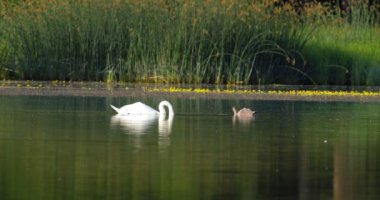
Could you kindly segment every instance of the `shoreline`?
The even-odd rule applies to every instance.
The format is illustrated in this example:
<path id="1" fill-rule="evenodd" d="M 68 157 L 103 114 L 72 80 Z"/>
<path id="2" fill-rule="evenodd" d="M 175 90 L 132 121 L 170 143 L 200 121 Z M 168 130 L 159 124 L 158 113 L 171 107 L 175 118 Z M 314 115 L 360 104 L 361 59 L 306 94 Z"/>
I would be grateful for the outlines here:
<path id="1" fill-rule="evenodd" d="M 380 91 L 349 91 L 325 90 L 307 90 L 303 89 L 299 90 L 294 89 L 284 90 L 264 90 L 246 89 L 249 87 L 239 86 L 240 89 L 209 89 L 200 87 L 196 88 L 188 87 L 176 87 L 173 85 L 147 84 L 109 84 L 101 82 L 69 82 L 59 81 L 45 82 L 23 81 L 3 81 L 0 85 L 0 96 L 70 96 L 93 97 L 142 97 L 146 96 L 159 97 L 165 97 L 207 99 L 234 99 L 251 100 L 274 101 L 303 101 L 326 102 L 380 102 Z"/>

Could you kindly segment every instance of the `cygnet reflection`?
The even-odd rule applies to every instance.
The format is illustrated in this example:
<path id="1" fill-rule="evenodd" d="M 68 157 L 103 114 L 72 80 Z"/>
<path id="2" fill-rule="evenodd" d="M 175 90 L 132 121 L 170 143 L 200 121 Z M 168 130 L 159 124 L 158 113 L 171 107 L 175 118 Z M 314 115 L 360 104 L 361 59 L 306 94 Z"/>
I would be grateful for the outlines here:
<path id="1" fill-rule="evenodd" d="M 255 115 L 249 116 L 245 116 L 243 117 L 234 115 L 232 118 L 233 124 L 234 125 L 238 124 L 247 125 L 251 124 L 255 119 Z"/>

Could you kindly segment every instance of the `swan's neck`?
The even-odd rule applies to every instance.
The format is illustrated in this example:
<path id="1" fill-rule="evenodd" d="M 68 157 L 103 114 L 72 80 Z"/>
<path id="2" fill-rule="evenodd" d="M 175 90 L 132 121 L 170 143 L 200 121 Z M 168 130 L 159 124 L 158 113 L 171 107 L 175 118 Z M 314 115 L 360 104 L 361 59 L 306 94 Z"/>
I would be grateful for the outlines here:
<path id="1" fill-rule="evenodd" d="M 235 107 L 232 107 L 232 112 L 233 110 L 234 115 L 237 115 L 237 111 Z"/>
<path id="2" fill-rule="evenodd" d="M 166 106 L 168 109 L 169 115 L 174 115 L 174 111 L 172 105 L 167 101 L 162 101 L 159 105 L 159 113 L 162 114 L 166 114 L 166 111 L 164 107 Z"/>

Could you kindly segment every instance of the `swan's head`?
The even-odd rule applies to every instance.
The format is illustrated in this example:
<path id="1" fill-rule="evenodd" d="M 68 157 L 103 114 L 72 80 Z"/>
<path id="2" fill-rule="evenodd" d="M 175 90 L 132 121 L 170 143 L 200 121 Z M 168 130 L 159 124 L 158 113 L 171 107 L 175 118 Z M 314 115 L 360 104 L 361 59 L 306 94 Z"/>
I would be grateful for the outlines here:
<path id="1" fill-rule="evenodd" d="M 162 114 L 166 114 L 165 106 L 169 108 L 168 109 L 169 115 L 174 115 L 174 110 L 170 102 L 165 100 L 166 101 L 161 101 L 159 105 L 159 113 Z"/>

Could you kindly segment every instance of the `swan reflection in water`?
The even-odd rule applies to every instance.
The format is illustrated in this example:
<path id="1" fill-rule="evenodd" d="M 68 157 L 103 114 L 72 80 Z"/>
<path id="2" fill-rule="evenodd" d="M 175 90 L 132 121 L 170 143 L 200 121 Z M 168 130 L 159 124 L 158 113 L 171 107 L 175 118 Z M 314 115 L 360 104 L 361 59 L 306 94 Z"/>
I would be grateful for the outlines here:
<path id="1" fill-rule="evenodd" d="M 146 134 L 148 129 L 153 126 L 156 121 L 158 120 L 158 116 L 154 115 L 129 115 L 115 114 L 111 119 L 111 125 L 114 126 L 120 126 L 123 131 L 127 134 L 140 135 Z"/>
<path id="2" fill-rule="evenodd" d="M 254 121 L 255 121 L 255 116 L 242 117 L 236 116 L 234 116 L 232 117 L 233 125 L 239 124 L 244 125 L 244 126 L 249 125 Z"/>
<path id="3" fill-rule="evenodd" d="M 161 149 L 165 149 L 171 145 L 170 135 L 172 130 L 174 115 L 126 115 L 117 114 L 111 117 L 111 126 L 115 127 L 118 126 L 127 134 L 131 135 L 140 136 L 146 134 L 150 132 L 149 130 L 156 126 L 158 120 L 158 134 L 159 132 L 158 144 Z M 143 146 L 143 138 L 139 137 L 134 137 L 133 142 L 138 150 Z"/>
<path id="4" fill-rule="evenodd" d="M 168 116 L 164 115 L 160 115 L 159 117 L 158 128 L 159 135 L 159 139 L 158 143 L 161 148 L 165 148 L 170 146 L 171 142 L 170 137 L 171 131 L 172 133 L 172 128 L 174 115 L 170 115 L 170 113 Z"/>
<path id="5" fill-rule="evenodd" d="M 126 134 L 141 135 L 148 133 L 148 129 L 149 129 L 155 125 L 158 120 L 158 128 L 159 136 L 166 137 L 170 135 L 173 123 L 174 115 L 167 115 L 169 116 L 163 115 L 129 115 L 115 114 L 111 119 L 111 125 L 114 126 L 119 126 L 124 130 Z"/>

